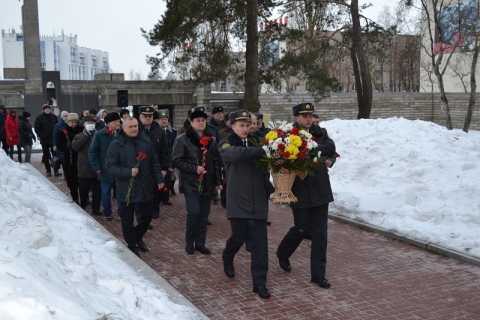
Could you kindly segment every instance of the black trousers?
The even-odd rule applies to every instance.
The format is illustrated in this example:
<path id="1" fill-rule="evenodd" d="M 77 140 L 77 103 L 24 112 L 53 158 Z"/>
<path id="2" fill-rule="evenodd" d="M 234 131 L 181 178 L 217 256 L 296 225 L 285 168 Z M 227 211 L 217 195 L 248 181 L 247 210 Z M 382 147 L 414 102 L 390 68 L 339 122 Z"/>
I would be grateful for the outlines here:
<path id="1" fill-rule="evenodd" d="M 101 198 L 101 184 L 97 177 L 93 178 L 80 178 L 79 176 L 78 180 L 80 200 L 80 205 L 82 209 L 85 209 L 89 198 L 89 192 L 92 188 L 92 212 L 100 210 Z"/>
<path id="2" fill-rule="evenodd" d="M 146 202 L 130 203 L 127 207 L 126 203 L 120 203 L 121 206 L 122 228 L 123 235 L 129 249 L 134 252 L 138 252 L 138 248 L 137 243 L 143 239 L 144 234 L 145 234 L 152 219 L 153 211 L 152 200 Z M 137 224 L 138 225 L 134 226 L 134 221 L 135 211 L 137 211 L 136 218 L 137 216 Z"/>
<path id="3" fill-rule="evenodd" d="M 308 233 L 309 225 L 311 225 L 312 231 L 312 241 L 310 257 L 311 277 L 325 277 L 326 271 L 327 234 L 328 220 L 328 203 L 323 205 L 315 207 L 296 209 L 292 209 L 294 217 L 294 225 L 285 236 L 278 247 L 276 255 L 280 259 L 289 259 L 294 252 Z"/>
<path id="4" fill-rule="evenodd" d="M 232 234 L 227 241 L 222 256 L 223 261 L 225 265 L 233 265 L 234 258 L 236 254 L 242 246 L 244 241 L 245 235 L 247 231 L 247 225 L 250 229 L 252 238 L 251 267 L 251 271 L 253 283 L 254 286 L 266 285 L 266 277 L 268 270 L 268 243 L 266 219 L 249 219 L 234 218 L 230 219 Z"/>
<path id="5" fill-rule="evenodd" d="M 187 214 L 186 223 L 186 244 L 193 244 L 197 247 L 205 246 L 206 241 L 207 229 L 207 223 L 211 205 L 211 199 L 212 199 L 210 195 L 205 196 L 201 196 L 196 194 L 184 194 L 186 205 Z"/>
<path id="6" fill-rule="evenodd" d="M 51 173 L 51 167 L 50 163 L 51 155 L 53 152 L 53 145 L 51 144 L 41 144 L 42 148 L 43 155 L 42 156 L 42 162 L 44 163 L 46 171 L 47 172 Z"/>

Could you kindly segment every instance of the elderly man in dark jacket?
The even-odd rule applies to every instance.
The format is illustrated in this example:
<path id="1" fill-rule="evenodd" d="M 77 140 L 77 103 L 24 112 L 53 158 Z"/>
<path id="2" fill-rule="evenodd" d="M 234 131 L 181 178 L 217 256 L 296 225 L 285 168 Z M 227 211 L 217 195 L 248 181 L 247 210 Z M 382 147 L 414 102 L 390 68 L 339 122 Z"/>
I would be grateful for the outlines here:
<path id="1" fill-rule="evenodd" d="M 146 135 L 139 131 L 138 122 L 135 118 L 129 117 L 124 122 L 123 129 L 116 140 L 112 142 L 108 150 L 106 160 L 106 168 L 108 173 L 116 178 L 117 190 L 119 196 L 122 215 L 122 229 L 124 237 L 129 249 L 139 256 L 138 250 L 145 252 L 149 250 L 143 241 L 143 237 L 152 219 L 153 211 L 153 207 L 152 203 L 154 195 L 155 185 L 159 189 L 163 188 L 164 182 L 153 146 L 150 140 Z M 142 214 L 137 215 L 137 224 L 134 228 L 134 215 L 136 209 Z"/>
<path id="2" fill-rule="evenodd" d="M 330 184 L 327 165 L 322 162 L 314 176 L 308 176 L 303 180 L 297 176 L 294 182 L 292 189 L 293 194 L 297 197 L 298 201 L 290 204 L 293 212 L 294 220 L 294 225 L 288 232 L 278 247 L 276 254 L 279 260 L 280 267 L 285 271 L 290 272 L 292 269 L 289 259 L 301 242 L 308 234 L 309 224 L 312 229 L 311 262 L 311 281 L 323 288 L 330 288 L 330 282 L 325 278 L 326 270 L 327 231 L 328 221 L 328 204 L 334 200 Z M 293 113 L 295 120 L 294 127 L 305 130 L 312 134 L 316 141 L 322 157 L 334 158 L 335 152 L 335 146 L 334 142 L 328 135 L 326 129 L 321 128 L 313 124 L 312 114 L 314 111 L 314 106 L 310 103 L 303 103 L 293 107 Z"/>
<path id="3" fill-rule="evenodd" d="M 268 270 L 268 244 L 267 234 L 268 200 L 273 188 L 264 171 L 256 167 L 254 160 L 261 158 L 266 153 L 263 149 L 255 146 L 255 137 L 249 135 L 249 128 L 251 124 L 251 114 L 247 111 L 241 110 L 230 113 L 230 121 L 233 132 L 228 135 L 226 140 L 222 140 L 219 145 L 219 151 L 225 167 L 227 186 L 227 216 L 231 224 L 232 234 L 227 241 L 222 256 L 225 274 L 229 277 L 235 277 L 235 272 L 233 264 L 235 255 L 242 246 L 248 226 L 251 231 L 252 240 L 251 269 L 253 284 L 253 292 L 258 293 L 260 297 L 265 299 L 271 297 L 266 285 L 266 277 Z"/>
<path id="4" fill-rule="evenodd" d="M 86 115 L 83 120 L 83 125 L 84 129 L 82 133 L 77 134 L 72 141 L 72 147 L 78 154 L 78 159 L 77 163 L 78 169 L 78 179 L 80 202 L 81 208 L 85 210 L 89 199 L 89 191 L 92 190 L 92 214 L 97 215 L 104 215 L 100 210 L 101 196 L 101 185 L 96 172 L 92 167 L 89 160 L 89 150 L 93 136 L 96 132 L 95 125 L 95 120 L 92 116 Z"/>
<path id="5" fill-rule="evenodd" d="M 42 113 L 36 119 L 34 124 L 34 128 L 37 135 L 37 139 L 39 140 L 42 147 L 43 154 L 42 158 L 42 162 L 44 163 L 48 178 L 52 176 L 50 163 L 51 153 L 53 153 L 53 133 L 55 124 L 59 121 L 56 115 L 51 113 L 51 106 L 47 104 L 44 104 Z M 58 171 L 54 171 L 55 176 L 59 176 L 61 175 Z"/>
<path id="6" fill-rule="evenodd" d="M 206 122 L 207 116 L 205 107 L 201 106 L 192 109 L 189 117 L 190 125 L 183 134 L 177 137 L 173 149 L 173 160 L 175 167 L 180 170 L 179 191 L 185 195 L 187 213 L 186 226 L 186 245 L 185 249 L 188 254 L 194 254 L 194 251 L 198 251 L 203 254 L 210 254 L 210 250 L 205 245 L 207 229 L 207 224 L 213 190 L 216 188 L 222 190 L 222 181 L 220 163 L 216 140 L 206 129 Z"/>

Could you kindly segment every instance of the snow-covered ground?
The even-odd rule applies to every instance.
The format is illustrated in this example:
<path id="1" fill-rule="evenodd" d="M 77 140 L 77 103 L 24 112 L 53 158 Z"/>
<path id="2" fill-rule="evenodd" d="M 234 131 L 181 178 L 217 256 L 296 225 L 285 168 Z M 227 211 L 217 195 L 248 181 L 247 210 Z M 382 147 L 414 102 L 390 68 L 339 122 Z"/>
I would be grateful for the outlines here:
<path id="1" fill-rule="evenodd" d="M 0 319 L 97 319 L 107 314 L 110 319 L 193 319 L 196 315 L 194 309 L 172 302 L 164 292 L 120 259 L 119 251 L 126 249 L 103 233 L 95 221 L 79 211 L 77 206 L 51 184 L 46 183 L 45 178 L 32 175 L 26 166 L 12 162 L 0 149 Z M 412 121 L 400 118 L 377 120 L 330 120 L 322 123 L 334 140 L 341 156 L 330 172 L 335 201 L 329 208 L 332 213 L 399 233 L 411 238 L 434 244 L 480 258 L 480 132 L 465 133 L 459 130 L 448 131 L 443 127 L 425 121 Z"/>
<path id="2" fill-rule="evenodd" d="M 398 118 L 372 120 L 330 120 L 322 123 L 336 143 L 336 147 L 341 156 L 331 170 L 330 174 L 335 200 L 330 207 L 330 212 L 342 216 L 401 234 L 409 238 L 441 246 L 461 253 L 480 258 L 480 132 L 476 131 L 464 132 L 460 130 L 450 130 L 432 123 L 418 120 L 414 121 Z"/>
<path id="3" fill-rule="evenodd" d="M 60 191 L 42 177 L 32 175 L 27 166 L 13 162 L 0 149 L 0 319 L 99 319 L 106 315 L 108 319 L 196 319 L 198 315 L 193 308 L 172 302 L 165 291 L 139 275 L 139 271 L 130 266 L 120 258 L 120 251 L 127 249 L 100 230 L 101 226 L 94 220 L 85 214 Z"/>

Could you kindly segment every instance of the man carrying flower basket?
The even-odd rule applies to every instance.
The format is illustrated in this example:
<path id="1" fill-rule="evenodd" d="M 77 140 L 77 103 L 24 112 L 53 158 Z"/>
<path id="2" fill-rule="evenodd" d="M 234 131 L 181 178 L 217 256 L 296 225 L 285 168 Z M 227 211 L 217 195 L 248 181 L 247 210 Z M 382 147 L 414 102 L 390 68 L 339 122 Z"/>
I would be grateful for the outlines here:
<path id="1" fill-rule="evenodd" d="M 207 120 L 206 108 L 202 106 L 191 109 L 189 116 L 189 125 L 183 134 L 179 135 L 175 141 L 173 148 L 173 162 L 175 167 L 180 171 L 179 186 L 179 191 L 185 195 L 187 215 L 186 222 L 186 245 L 185 249 L 188 254 L 194 254 L 195 250 L 203 254 L 210 254 L 210 250 L 205 246 L 206 238 L 208 217 L 214 189 L 222 190 L 222 180 L 220 159 L 216 140 L 207 129 Z"/>
<path id="2" fill-rule="evenodd" d="M 289 273 L 292 269 L 289 259 L 301 242 L 308 234 L 309 225 L 311 224 L 312 230 L 311 261 L 311 281 L 323 288 L 330 288 L 330 282 L 325 278 L 326 266 L 327 233 L 328 213 L 328 204 L 334 200 L 330 184 L 327 166 L 325 162 L 318 159 L 314 163 L 316 169 L 313 174 L 296 176 L 291 191 L 298 200 L 290 203 L 294 218 L 294 225 L 288 232 L 278 247 L 276 254 L 279 260 L 280 267 Z M 313 123 L 312 113 L 315 111 L 312 103 L 302 103 L 292 108 L 295 121 L 292 130 L 296 128 L 299 133 L 308 132 L 317 146 L 313 149 L 319 151 L 318 158 L 328 159 L 335 157 L 335 143 L 328 135 L 326 129 L 321 128 Z M 302 157 L 306 156 L 300 152 L 295 155 Z M 298 151 L 290 149 L 294 153 Z"/>
<path id="3" fill-rule="evenodd" d="M 143 241 L 143 237 L 152 219 L 153 213 L 153 198 L 155 195 L 155 186 L 161 190 L 164 186 L 164 181 L 162 177 L 153 145 L 148 137 L 143 134 L 139 134 L 138 120 L 129 116 L 124 122 L 123 129 L 118 136 L 110 145 L 107 153 L 105 165 L 107 172 L 116 179 L 117 191 L 122 213 L 122 232 L 129 249 L 139 256 L 138 250 L 148 251 L 148 248 Z M 136 209 L 142 214 L 137 215 L 137 224 L 134 228 L 134 215 Z"/>

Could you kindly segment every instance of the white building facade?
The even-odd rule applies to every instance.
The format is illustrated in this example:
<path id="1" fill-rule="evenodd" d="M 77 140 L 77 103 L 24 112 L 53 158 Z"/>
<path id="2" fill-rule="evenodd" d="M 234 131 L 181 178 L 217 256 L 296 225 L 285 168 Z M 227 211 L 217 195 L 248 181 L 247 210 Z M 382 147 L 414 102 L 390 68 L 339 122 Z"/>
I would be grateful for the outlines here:
<path id="1" fill-rule="evenodd" d="M 61 80 L 93 80 L 95 74 L 108 72 L 110 68 L 108 52 L 100 50 L 83 47 L 79 47 L 77 43 L 77 36 L 67 36 L 63 35 L 57 36 L 40 36 L 40 47 L 41 65 L 43 71 L 59 71 Z M 25 68 L 23 49 L 23 34 L 17 33 L 13 30 L 9 32 L 2 31 L 3 64 L 5 68 Z"/>

